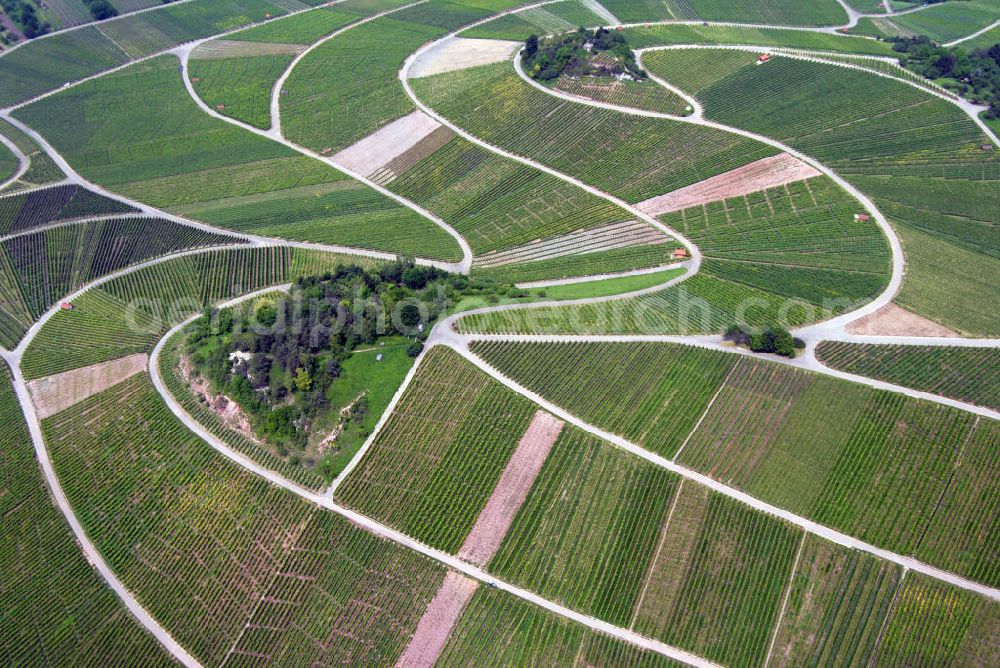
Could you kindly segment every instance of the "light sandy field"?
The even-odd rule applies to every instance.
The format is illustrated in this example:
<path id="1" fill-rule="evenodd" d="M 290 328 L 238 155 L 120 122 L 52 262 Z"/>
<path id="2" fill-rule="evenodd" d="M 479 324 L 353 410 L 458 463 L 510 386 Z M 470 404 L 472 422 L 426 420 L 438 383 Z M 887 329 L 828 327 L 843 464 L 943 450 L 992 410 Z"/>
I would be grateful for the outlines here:
<path id="1" fill-rule="evenodd" d="M 545 412 L 538 410 L 501 475 L 493 492 L 459 551 L 458 556 L 471 563 L 484 567 L 495 554 L 520 507 L 524 502 L 541 468 L 564 425 L 562 421 Z"/>
<path id="2" fill-rule="evenodd" d="M 775 156 L 761 159 L 672 192 L 649 199 L 637 204 L 637 208 L 647 214 L 656 216 L 690 207 L 748 194 L 821 175 L 817 170 L 787 153 L 782 153 Z"/>
<path id="3" fill-rule="evenodd" d="M 484 267 L 495 267 L 518 262 L 535 261 L 641 245 L 655 245 L 669 242 L 670 238 L 660 231 L 641 221 L 625 221 L 587 230 L 578 231 L 542 240 L 538 240 L 509 249 L 485 254 L 476 259 L 476 265 Z"/>
<path id="4" fill-rule="evenodd" d="M 400 668 L 430 667 L 435 664 L 459 617 L 478 586 L 476 581 L 453 572 L 448 572 L 441 587 L 428 605 L 410 641 L 395 665 Z"/>
<path id="5" fill-rule="evenodd" d="M 214 40 L 199 46 L 193 50 L 191 57 L 197 59 L 218 59 L 257 56 L 284 55 L 296 55 L 305 50 L 306 46 L 294 44 L 274 43 L 231 40 Z"/>
<path id="6" fill-rule="evenodd" d="M 935 322 L 906 310 L 894 304 L 888 304 L 874 313 L 862 317 L 848 324 L 846 328 L 849 333 L 860 335 L 909 336 L 959 337 L 959 334 Z"/>
<path id="7" fill-rule="evenodd" d="M 436 45 L 420 56 L 410 67 L 409 78 L 419 78 L 508 60 L 520 46 L 520 42 L 501 40 L 453 38 Z"/>
<path id="8" fill-rule="evenodd" d="M 352 171 L 366 176 L 380 169 L 413 147 L 441 126 L 437 121 L 420 111 L 415 111 L 388 124 L 372 134 L 334 155 L 332 159 L 334 163 Z"/>
<path id="9" fill-rule="evenodd" d="M 122 382 L 132 376 L 145 371 L 148 365 L 148 356 L 144 352 L 31 381 L 27 385 L 39 418 L 43 419 L 60 412 L 89 397 Z"/>

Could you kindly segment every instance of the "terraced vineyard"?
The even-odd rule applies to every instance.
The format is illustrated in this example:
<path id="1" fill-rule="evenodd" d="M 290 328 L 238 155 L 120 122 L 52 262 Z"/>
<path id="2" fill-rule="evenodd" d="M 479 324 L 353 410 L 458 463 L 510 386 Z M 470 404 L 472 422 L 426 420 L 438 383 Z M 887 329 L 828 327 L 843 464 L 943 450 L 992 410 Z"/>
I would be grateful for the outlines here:
<path id="1" fill-rule="evenodd" d="M 518 77 L 506 62 L 413 80 L 412 85 L 419 98 L 463 129 L 482 139 L 514 153 L 529 157 L 633 203 L 674 190 L 776 153 L 772 147 L 709 128 L 665 120 L 626 116 L 615 112 L 562 101 L 536 89 Z"/>
<path id="2" fill-rule="evenodd" d="M 241 232 L 271 235 L 302 241 L 339 244 L 452 260 L 460 259 L 460 250 L 454 240 L 434 223 L 318 160 L 296 153 L 285 146 L 205 115 L 189 98 L 179 78 L 176 58 L 160 57 L 50 97 L 18 112 L 26 121 L 44 130 L 49 139 L 86 177 L 127 196 L 195 220 Z M 123 104 L 136 90 L 143 90 L 142 104 Z M 84 107 L 102 108 L 105 112 L 81 118 Z M 154 125 L 162 129 L 151 135 Z"/>
<path id="3" fill-rule="evenodd" d="M 997 350 L 992 348 L 975 348 L 856 344 L 841 342 L 823 342 L 818 346 L 817 355 L 824 364 L 836 369 L 859 375 L 872 377 L 936 394 L 993 408 L 1000 408 L 1000 378 L 997 371 Z"/>
<path id="4" fill-rule="evenodd" d="M 972 264 L 951 265 L 972 268 L 971 275 L 991 275 L 996 272 L 997 245 L 993 227 L 998 162 L 991 151 L 981 150 L 992 145 L 971 120 L 951 104 L 905 84 L 825 64 L 778 56 L 759 68 L 751 53 L 719 52 L 720 62 L 707 51 L 666 50 L 649 56 L 643 61 L 654 72 L 680 71 L 688 86 L 705 71 L 705 83 L 691 86 L 704 102 L 707 116 L 779 139 L 828 164 L 872 198 L 900 230 L 908 254 L 913 258 L 907 279 L 921 296 L 913 299 L 905 283 L 898 302 L 944 325 L 969 334 L 996 334 L 983 309 L 983 296 L 994 293 L 989 285 L 972 291 L 959 274 L 947 276 L 936 270 L 941 256 L 956 253 L 967 257 Z M 931 298 L 925 289 L 936 283 L 952 296 Z M 924 234 L 947 241 L 943 244 Z"/>
<path id="5" fill-rule="evenodd" d="M 321 6 L 313 11 L 301 13 L 284 20 L 266 24 L 229 35 L 223 40 L 210 41 L 194 50 L 190 64 L 190 74 L 196 90 L 205 102 L 225 115 L 263 129 L 271 128 L 270 101 L 274 86 L 296 56 L 312 44 L 341 28 L 366 16 L 407 4 L 401 0 L 387 0 L 383 2 L 366 2 L 362 0 L 347 0 L 332 6 Z"/>
<path id="6" fill-rule="evenodd" d="M 896 551 L 915 554 L 993 584 L 998 575 L 983 556 L 998 549 L 981 531 L 991 520 L 996 492 L 989 480 L 996 474 L 987 443 L 995 438 L 996 422 L 953 409 L 762 361 L 741 359 L 720 352 L 695 350 L 673 344 L 573 343 L 474 343 L 473 350 L 501 372 L 590 423 L 631 440 L 648 449 L 772 503 Z M 575 369 L 572 378 L 561 377 L 558 369 Z M 968 515 L 973 503 L 984 513 L 978 517 Z M 953 511 L 941 512 L 944 497 Z"/>
<path id="7" fill-rule="evenodd" d="M 286 14 L 288 10 L 271 0 L 228 0 L 224 6 L 210 0 L 194 0 L 151 12 L 145 12 L 57 34 L 49 38 L 33 41 L 5 55 L 0 61 L 3 83 L 0 87 L 0 106 L 6 107 L 57 89 L 68 83 L 95 75 L 105 70 L 175 47 L 180 44 Z M 317 0 L 304 0 L 297 7 L 322 4 Z"/>
<path id="8" fill-rule="evenodd" d="M 26 328 L 60 299 L 93 280 L 146 260 L 199 247 L 221 246 L 235 242 L 232 238 L 184 226 L 166 220 L 145 218 L 118 218 L 53 228 L 11 237 L 0 243 L 0 263 L 4 279 L 0 291 L 2 340 L 8 345 L 15 343 Z"/>
<path id="9" fill-rule="evenodd" d="M 821 0 L 817 2 L 803 3 L 792 0 L 738 0 L 732 3 L 721 0 L 666 0 L 660 3 L 649 0 L 605 0 L 604 5 L 624 22 L 637 22 L 667 20 L 722 21 L 784 25 L 839 25 L 847 21 L 846 12 L 833 0 Z"/>
<path id="10" fill-rule="evenodd" d="M 26 350 L 23 366 L 26 377 L 37 378 L 149 350 L 168 329 L 210 305 L 273 285 L 281 285 L 304 273 L 321 273 L 345 258 L 332 254 L 322 254 L 280 247 L 250 249 L 244 248 L 200 253 L 168 260 L 112 280 L 81 295 L 74 303 L 75 310 L 56 312 Z"/>
<path id="11" fill-rule="evenodd" d="M 0 482 L 0 505 L 4 518 L 0 531 L 0 553 L 4 554 L 0 588 L 4 593 L 5 622 L 0 627 L 0 651 L 11 665 L 26 665 L 50 662 L 85 665 L 103 664 L 165 666 L 172 664 L 169 656 L 136 622 L 85 560 L 65 520 L 54 507 L 39 469 L 20 407 L 12 389 L 10 373 L 5 364 L 0 369 L 0 427 L 5 435 Z"/>
<path id="12" fill-rule="evenodd" d="M 0 661 L 6 665 L 140 666 L 345 665 L 448 666 L 1000 666 L 1000 379 L 996 355 L 1000 190 L 996 143 L 971 105 L 900 67 L 890 35 L 919 34 L 990 50 L 998 0 L 934 3 L 861 0 L 237 0 L 46 0 L 5 0 L 0 19 L 0 299 L 0 565 Z M 89 23 L 105 10 L 124 16 Z"/>
<path id="13" fill-rule="evenodd" d="M 376 658 L 400 643 L 401 626 L 410 627 L 440 581 L 441 569 L 426 560 L 364 534 L 340 518 L 330 517 L 289 493 L 272 487 L 224 460 L 178 424 L 142 374 L 124 382 L 44 422 L 52 450 L 57 470 L 67 482 L 66 492 L 82 516 L 85 527 L 129 587 L 204 661 L 219 662 L 232 650 L 234 656 L 251 655 L 261 649 L 292 661 L 306 657 Z M 285 631 L 242 633 L 246 625 L 276 615 L 286 605 L 306 625 L 321 615 L 337 617 L 345 631 L 335 643 L 302 644 L 294 622 Z M 395 602 L 393 607 L 379 606 L 385 623 L 371 624 L 366 613 L 380 599 Z M 139 450 L 160 460 L 155 468 L 138 465 L 132 455 Z M 368 573 L 389 572 L 377 588 L 366 587 Z M 286 590 L 286 586 L 302 580 L 313 581 L 313 586 Z M 358 592 L 339 601 L 329 594 L 353 591 Z M 202 583 L 196 590 L 183 585 L 191 577 Z M 75 475 L 84 469 L 101 470 L 97 476 Z M 131 409 L 123 414 L 115 407 L 125 400 Z M 336 577 L 336 581 L 318 581 L 319 574 Z M 97 428 L 80 429 L 84 418 Z"/>
<path id="14" fill-rule="evenodd" d="M 531 403 L 483 376 L 452 352 L 435 348 L 423 364 L 388 423 L 353 472 L 337 490 L 336 497 L 345 504 L 415 536 L 427 544 L 448 551 L 456 551 L 468 533 L 533 413 Z M 436 399 L 425 404 L 426 392 Z"/>

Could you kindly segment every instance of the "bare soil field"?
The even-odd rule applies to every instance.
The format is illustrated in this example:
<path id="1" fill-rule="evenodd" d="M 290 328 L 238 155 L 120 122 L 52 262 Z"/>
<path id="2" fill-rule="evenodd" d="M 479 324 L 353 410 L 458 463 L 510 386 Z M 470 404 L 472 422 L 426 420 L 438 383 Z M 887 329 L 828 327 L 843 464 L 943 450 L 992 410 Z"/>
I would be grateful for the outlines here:
<path id="1" fill-rule="evenodd" d="M 411 66 L 408 78 L 419 78 L 508 60 L 521 45 L 520 42 L 502 40 L 454 38 L 440 43 L 421 55 Z"/>
<path id="2" fill-rule="evenodd" d="M 493 492 L 480 514 L 458 553 L 459 557 L 476 565 L 485 566 L 495 554 L 515 517 L 527 496 L 552 447 L 562 430 L 564 422 L 540 410 L 535 413 L 533 419 L 503 471 Z"/>
<path id="3" fill-rule="evenodd" d="M 438 592 L 428 605 L 410 641 L 395 665 L 400 668 L 430 667 L 435 664 L 456 623 L 465 607 L 478 587 L 478 582 L 454 572 L 448 572 Z"/>
<path id="4" fill-rule="evenodd" d="M 421 111 L 415 111 L 388 124 L 377 131 L 334 155 L 332 159 L 334 163 L 352 171 L 366 176 L 382 168 L 415 146 L 442 125 Z"/>
<path id="5" fill-rule="evenodd" d="M 859 335 L 959 337 L 959 334 L 933 321 L 908 311 L 894 304 L 888 304 L 876 312 L 858 319 L 848 324 L 846 328 L 849 333 Z"/>
<path id="6" fill-rule="evenodd" d="M 40 420 L 60 412 L 133 376 L 146 371 L 148 364 L 148 356 L 144 352 L 30 381 L 27 385 Z"/>
<path id="7" fill-rule="evenodd" d="M 636 205 L 639 210 L 650 215 L 656 216 L 690 207 L 744 195 L 822 175 L 819 171 L 789 154 L 782 153 L 777 155 L 758 160 L 683 188 L 643 201 Z"/>

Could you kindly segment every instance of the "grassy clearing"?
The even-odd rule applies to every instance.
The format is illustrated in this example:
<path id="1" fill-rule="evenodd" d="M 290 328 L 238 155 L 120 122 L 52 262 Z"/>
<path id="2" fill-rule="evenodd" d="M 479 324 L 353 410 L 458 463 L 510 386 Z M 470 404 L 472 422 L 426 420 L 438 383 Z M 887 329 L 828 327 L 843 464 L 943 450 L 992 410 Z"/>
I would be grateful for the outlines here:
<path id="1" fill-rule="evenodd" d="M 822 342 L 817 349 L 817 355 L 823 363 L 836 369 L 889 382 L 1000 410 L 1000 352 L 992 348 L 959 348 L 951 347 L 853 344 L 844 342 Z"/>
<path id="2" fill-rule="evenodd" d="M 627 626 L 642 585 L 642 579 L 656 547 L 655 542 L 677 486 L 677 477 L 575 428 L 566 428 L 555 445 L 489 568 L 499 576 L 568 606 L 621 626 Z"/>
<path id="3" fill-rule="evenodd" d="M 701 250 L 705 259 L 699 274 L 678 285 L 656 293 L 614 302 L 502 312 L 470 317 L 459 323 L 470 331 L 514 333 L 718 333 L 741 317 L 755 327 L 786 319 L 793 327 L 856 308 L 881 292 L 887 283 L 889 271 L 889 247 L 880 229 L 872 221 L 854 221 L 857 203 L 825 176 L 663 215 L 659 220 L 689 237 Z"/>
<path id="4" fill-rule="evenodd" d="M 370 450 L 337 490 L 335 497 L 346 505 L 397 528 L 430 545 L 451 552 L 457 551 L 493 490 L 502 471 L 530 421 L 534 408 L 529 401 L 507 390 L 447 348 L 432 348 Z"/>
<path id="5" fill-rule="evenodd" d="M 548 287 L 543 289 L 547 298 L 563 300 L 600 297 L 631 292 L 643 289 L 664 283 L 683 274 L 686 270 L 678 268 L 640 275 L 605 279 L 573 284 Z"/>
<path id="6" fill-rule="evenodd" d="M 134 665 L 169 666 L 173 662 L 159 644 L 141 628 L 124 606 L 87 562 L 65 520 L 55 507 L 39 469 L 24 419 L 12 387 L 10 374 L 5 364 L 0 364 L 0 426 L 5 436 L 4 447 L 0 456 L 0 511 L 4 519 L 0 526 L 0 588 L 4 593 L 4 623 L 0 625 L 0 651 L 9 665 L 35 665 L 56 663 L 68 665 Z"/>
<path id="7" fill-rule="evenodd" d="M 41 130 L 87 178 L 134 198 L 187 215 L 210 224 L 296 240 L 347 245 L 457 261 L 462 256 L 456 242 L 437 225 L 318 160 L 303 156 L 284 146 L 204 114 L 187 95 L 180 80 L 174 57 L 161 57 L 61 93 L 18 112 L 30 123 Z M 327 187 L 321 198 L 300 188 L 319 185 Z"/>

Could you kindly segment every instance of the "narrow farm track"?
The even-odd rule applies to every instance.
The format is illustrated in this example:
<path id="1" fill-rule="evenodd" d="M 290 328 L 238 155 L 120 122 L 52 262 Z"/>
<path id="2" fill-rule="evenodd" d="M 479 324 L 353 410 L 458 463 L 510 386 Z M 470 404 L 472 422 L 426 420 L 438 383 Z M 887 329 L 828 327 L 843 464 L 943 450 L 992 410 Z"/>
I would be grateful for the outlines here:
<path id="1" fill-rule="evenodd" d="M 997 27 L 1000 27 L 1000 18 L 997 21 L 975 32 L 944 44 L 945 47 L 953 47 L 966 41 L 974 39 L 987 32 Z"/>
<path id="2" fill-rule="evenodd" d="M 270 103 L 270 111 L 271 127 L 268 131 L 269 136 L 280 141 L 285 141 L 281 129 L 281 122 L 280 99 L 284 85 L 298 64 L 308 55 L 320 46 L 350 30 L 372 21 L 412 7 L 424 4 L 430 0 L 418 0 L 418 1 L 384 11 L 365 18 L 342 27 L 323 37 L 310 45 L 290 62 L 276 82 L 271 92 Z"/>
<path id="3" fill-rule="evenodd" d="M 838 30 L 855 27 L 862 18 L 886 18 L 895 16 L 899 16 L 912 13 L 926 9 L 929 5 L 923 5 L 898 11 L 888 11 L 881 13 L 868 13 L 860 12 L 852 7 L 844 0 L 836 0 L 848 14 L 849 20 L 847 24 L 833 29 Z M 889 10 L 889 4 L 884 5 Z"/>
<path id="4" fill-rule="evenodd" d="M 9 48 L 4 50 L 0 57 L 14 51 L 19 48 L 30 42 L 36 42 L 48 38 L 59 36 L 99 24 L 104 24 L 114 22 L 123 18 L 160 10 L 168 4 L 175 6 L 189 3 L 193 0 L 172 0 L 172 2 L 166 3 L 137 10 L 99 21 L 92 21 L 50 32 L 28 40 L 20 42 Z"/>
<path id="5" fill-rule="evenodd" d="M 865 74 L 895 81 L 909 86 L 957 106 L 987 135 L 996 146 L 1000 146 L 1000 140 L 990 127 L 978 115 L 988 107 L 982 105 L 978 105 L 959 97 L 948 95 L 944 89 L 938 91 L 928 86 L 922 86 L 915 81 L 840 61 L 824 59 L 821 53 L 812 56 L 803 54 L 801 50 L 786 50 L 781 47 L 767 46 L 738 45 L 673 44 L 635 50 L 637 63 L 641 63 L 642 54 L 655 51 L 700 49 L 705 50 L 736 50 L 752 52 L 778 53 L 784 57 L 854 70 Z M 656 76 L 650 75 L 650 79 L 676 93 L 690 97 Z M 587 101 L 582 98 L 573 98 L 579 101 Z M 671 117 L 678 120 L 683 117 Z M 701 108 L 699 104 L 696 110 Z M 895 59 L 885 59 L 891 61 Z"/>
<path id="6" fill-rule="evenodd" d="M 18 161 L 18 168 L 12 176 L 0 183 L 0 193 L 8 186 L 22 177 L 28 170 L 30 166 L 30 160 L 15 143 L 4 135 L 0 133 L 0 143 L 10 150 Z"/>
<path id="7" fill-rule="evenodd" d="M 7 361 L 12 370 L 15 392 L 24 414 L 36 455 L 53 499 L 67 521 L 84 555 L 133 616 L 181 665 L 192 668 L 200 666 L 199 662 L 158 623 L 125 586 L 107 564 L 95 546 L 86 534 L 64 492 L 55 471 L 43 438 L 40 424 L 17 360 L 11 353 L 2 350 L 1 354 Z"/>
<path id="8" fill-rule="evenodd" d="M 169 52 L 178 47 L 169 47 L 129 61 L 123 64 L 103 70 L 95 74 L 66 83 L 61 87 L 41 94 L 0 110 L 4 112 L 10 112 L 54 95 L 62 91 L 92 80 L 123 70 L 135 64 L 150 60 Z M 228 30 L 217 33 L 198 42 L 208 39 L 217 39 L 264 24 L 282 20 L 300 14 L 322 8 L 327 5 L 320 5 L 316 7 L 304 7 L 300 9 L 291 10 L 281 16 L 266 20 L 247 24 Z M 29 41 L 35 41 L 56 34 L 61 34 L 86 27 L 90 24 L 86 24 L 65 30 L 47 34 Z M 183 2 L 188 2 L 192 0 L 176 0 L 168 4 L 175 6 Z M 161 9 L 158 5 L 141 11 L 146 12 Z M 13 51 L 15 47 L 0 53 L 0 58 Z M 135 12 L 108 20 L 110 21 L 139 13 Z M 29 42 L 22 42 L 18 46 Z"/>
<path id="9" fill-rule="evenodd" d="M 550 4 L 552 2 L 543 2 L 502 13 L 471 23 L 440 38 L 427 43 L 408 57 L 404 62 L 398 74 L 399 79 L 407 95 L 418 109 L 468 141 L 498 155 L 537 169 L 612 203 L 626 210 L 635 217 L 667 235 L 676 239 L 687 248 L 691 256 L 689 272 L 685 277 L 695 274 L 700 266 L 702 258 L 701 252 L 695 244 L 676 231 L 666 226 L 656 219 L 623 200 L 541 163 L 490 144 L 466 131 L 439 114 L 420 99 L 413 90 L 409 82 L 409 72 L 414 63 L 421 55 L 464 32 L 494 20 L 498 17 Z"/>
<path id="10" fill-rule="evenodd" d="M 588 100 L 545 87 L 524 74 L 519 55 L 514 58 L 514 68 L 524 81 L 545 93 L 571 102 L 626 114 L 693 124 L 731 133 L 763 143 L 790 154 L 828 176 L 839 186 L 858 201 L 874 218 L 888 240 L 892 253 L 892 272 L 886 289 L 875 299 L 860 308 L 827 321 L 823 325 L 825 331 L 842 331 L 844 326 L 854 320 L 874 312 L 891 302 L 901 286 L 904 272 L 904 257 L 901 243 L 887 219 L 869 198 L 827 166 L 791 147 L 765 136 L 705 119 L 700 116 L 677 116 Z M 482 146 L 511 157 L 517 157 L 472 136 L 434 111 L 418 99 L 407 83 L 406 88 L 412 99 L 420 105 L 425 112 L 435 116 L 437 120 Z M 700 265 L 701 255 L 699 250 L 696 255 L 692 254 L 694 264 L 686 277 L 694 275 Z M 796 333 L 803 338 L 814 335 L 811 327 L 805 327 Z M 406 84 L 405 74 L 414 59 L 411 55 L 400 74 Z M 642 214 L 644 220 L 652 220 L 662 229 L 668 229 L 649 215 Z M 544 304 L 518 305 L 518 308 L 538 308 Z M 690 247 L 695 246 L 675 233 Z M 519 159 L 530 164 L 535 163 L 524 158 Z M 642 213 L 631 207 L 637 215 Z M 429 47 L 424 47 L 417 55 Z M 553 169 L 550 173 L 558 174 Z"/>
<path id="11" fill-rule="evenodd" d="M 139 201 L 128 198 L 105 189 L 83 178 L 43 136 L 32 128 L 12 116 L 8 112 L 0 111 L 0 118 L 10 123 L 26 134 L 38 144 L 67 176 L 61 183 L 44 186 L 47 188 L 56 185 L 79 185 L 106 197 L 131 206 L 139 210 L 137 215 L 160 218 L 203 231 L 226 236 L 254 245 L 263 246 L 272 246 L 277 245 L 385 260 L 394 260 L 397 254 L 345 246 L 286 240 L 257 235 L 241 233 L 209 225 L 163 211 Z M 432 266 L 451 271 L 457 271 L 456 264 L 416 257 L 416 263 L 426 266 Z M 185 76 L 185 84 L 191 85 Z M 16 194 L 23 194 L 30 191 L 21 191 Z"/>
<path id="12" fill-rule="evenodd" d="M 466 334 L 436 329 L 432 334 L 431 342 L 440 343 L 459 350 L 467 349 L 472 342 L 553 343 L 672 343 L 709 349 L 719 352 L 759 359 L 763 357 L 746 349 L 725 344 L 720 335 L 693 336 L 685 335 L 542 335 Z M 819 341 L 809 341 L 805 352 L 793 359 L 776 356 L 767 356 L 768 361 L 786 366 L 808 370 L 878 389 L 905 395 L 910 397 L 940 404 L 1000 421 L 1000 412 L 988 408 L 864 376 L 857 375 L 833 369 L 822 364 L 815 355 L 815 348 Z M 968 345 L 961 339 L 944 340 L 936 338 L 908 337 L 907 345 L 935 345 L 959 347 L 1000 348 L 1000 340 L 992 339 L 970 340 Z M 901 343 L 894 337 L 869 337 L 865 337 L 864 343 Z M 472 313 L 486 313 L 496 309 L 483 309 Z M 852 337 L 841 340 L 853 342 L 860 342 Z M 447 322 L 454 325 L 454 317 Z"/>
<path id="13" fill-rule="evenodd" d="M 0 237 L 0 243 L 14 239 L 39 233 L 61 228 L 111 220 L 117 220 L 142 219 L 150 217 L 143 213 L 123 213 L 121 214 L 105 214 L 50 223 L 36 227 L 13 233 Z"/>

